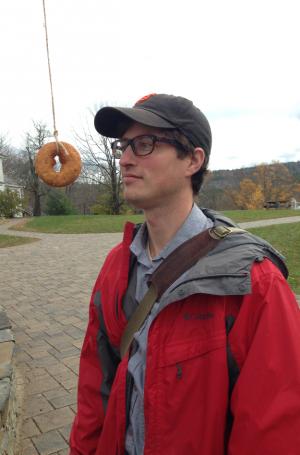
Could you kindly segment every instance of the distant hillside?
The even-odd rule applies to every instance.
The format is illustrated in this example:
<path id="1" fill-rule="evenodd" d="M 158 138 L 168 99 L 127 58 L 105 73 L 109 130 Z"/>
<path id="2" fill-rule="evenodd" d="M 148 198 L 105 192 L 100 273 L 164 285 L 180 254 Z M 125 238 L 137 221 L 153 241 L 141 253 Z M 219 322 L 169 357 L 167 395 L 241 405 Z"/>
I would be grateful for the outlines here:
<path id="1" fill-rule="evenodd" d="M 255 167 L 244 168 L 231 170 L 219 170 L 210 172 L 210 176 L 202 187 L 206 189 L 212 187 L 219 188 L 238 187 L 241 180 L 245 178 L 250 178 L 254 171 L 255 171 Z M 300 161 L 295 162 L 283 163 L 288 169 L 293 178 L 300 182 Z"/>
<path id="2" fill-rule="evenodd" d="M 231 170 L 219 170 L 210 172 L 204 182 L 203 187 L 200 192 L 199 201 L 200 205 L 213 208 L 217 210 L 232 209 L 232 201 L 224 191 L 230 189 L 237 189 L 241 181 L 245 178 L 252 178 L 253 173 L 255 172 L 255 167 L 244 168 Z M 294 180 L 300 183 L 300 161 L 294 162 L 282 163 L 287 167 L 293 179 Z"/>
<path id="3" fill-rule="evenodd" d="M 283 163 L 289 170 L 289 171 L 294 178 L 299 182 L 300 182 L 300 161 L 295 162 Z"/>

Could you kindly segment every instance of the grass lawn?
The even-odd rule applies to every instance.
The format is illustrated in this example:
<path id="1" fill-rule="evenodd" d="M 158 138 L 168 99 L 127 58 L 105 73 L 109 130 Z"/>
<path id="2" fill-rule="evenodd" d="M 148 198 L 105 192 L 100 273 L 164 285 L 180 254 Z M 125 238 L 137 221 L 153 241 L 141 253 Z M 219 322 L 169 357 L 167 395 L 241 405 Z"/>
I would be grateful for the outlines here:
<path id="1" fill-rule="evenodd" d="M 258 210 L 241 210 L 223 211 L 222 213 L 226 216 L 232 219 L 237 223 L 244 222 L 260 220 L 271 219 L 295 216 L 300 216 L 300 210 L 284 209 L 262 209 Z"/>
<path id="2" fill-rule="evenodd" d="M 4 248 L 8 247 L 17 246 L 34 242 L 40 239 L 12 236 L 8 235 L 4 235 L 0 234 L 0 248 Z"/>
<path id="3" fill-rule="evenodd" d="M 266 240 L 285 256 L 289 272 L 289 276 L 288 281 L 294 292 L 298 295 L 300 295 L 300 223 L 291 223 L 289 224 L 284 224 L 258 228 L 252 228 L 248 230 L 258 236 Z"/>
<path id="4" fill-rule="evenodd" d="M 106 215 L 70 215 L 66 216 L 48 216 L 36 217 L 28 220 L 26 224 L 20 224 L 20 227 L 16 226 L 12 229 L 17 230 L 50 233 L 77 234 L 86 233 L 107 233 L 122 232 L 126 221 L 131 221 L 135 223 L 142 222 L 144 218 L 143 215 L 118 215 L 114 216 Z"/>
<path id="5" fill-rule="evenodd" d="M 125 222 L 130 221 L 136 223 L 144 221 L 143 215 L 119 215 L 115 216 L 105 215 L 92 215 L 88 216 L 80 215 L 71 215 L 67 216 L 47 216 L 37 217 L 30 219 L 24 224 L 24 220 L 20 222 L 20 226 L 15 226 L 13 230 L 22 230 L 35 232 L 54 233 L 76 234 L 85 233 L 107 233 L 122 232 Z M 300 211 L 284 209 L 280 210 L 272 209 L 267 210 L 249 210 L 223 211 L 225 215 L 237 222 L 255 221 L 256 220 L 284 217 L 300 215 Z"/>

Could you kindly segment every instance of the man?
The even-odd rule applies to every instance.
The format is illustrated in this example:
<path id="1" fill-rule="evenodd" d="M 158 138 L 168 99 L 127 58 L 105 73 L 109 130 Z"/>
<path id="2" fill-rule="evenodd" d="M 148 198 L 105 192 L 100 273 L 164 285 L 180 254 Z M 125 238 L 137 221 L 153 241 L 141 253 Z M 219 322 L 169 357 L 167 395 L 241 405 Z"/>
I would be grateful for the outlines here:
<path id="1" fill-rule="evenodd" d="M 141 99 L 131 108 L 103 107 L 95 116 L 95 127 L 100 134 L 117 139 L 112 144 L 112 153 L 120 159 L 125 198 L 132 205 L 144 211 L 145 223 L 140 227 L 127 223 L 123 241 L 110 252 L 96 282 L 91 298 L 89 323 L 81 354 L 78 393 L 78 409 L 70 437 L 71 455 L 159 455 L 221 455 L 227 453 L 234 455 L 298 454 L 300 449 L 300 319 L 296 300 L 285 280 L 286 269 L 280 255 L 267 243 L 245 232 L 231 230 L 232 223 L 213 212 L 199 208 L 193 203 L 207 168 L 211 146 L 211 131 L 206 116 L 187 99 L 163 94 L 152 94 Z M 226 226 L 228 235 L 175 279 L 155 302 L 142 324 L 136 328 L 122 359 L 120 355 L 125 327 L 136 309 L 142 306 L 151 276 L 179 246 L 200 233 L 213 235 L 219 225 Z"/>

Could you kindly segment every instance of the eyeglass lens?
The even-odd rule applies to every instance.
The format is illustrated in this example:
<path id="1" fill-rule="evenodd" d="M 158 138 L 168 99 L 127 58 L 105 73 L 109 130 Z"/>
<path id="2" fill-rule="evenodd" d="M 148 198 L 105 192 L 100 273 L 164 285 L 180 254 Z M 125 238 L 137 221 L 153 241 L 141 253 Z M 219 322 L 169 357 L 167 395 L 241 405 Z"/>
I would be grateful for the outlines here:
<path id="1" fill-rule="evenodd" d="M 120 158 L 130 144 L 134 154 L 139 155 L 145 155 L 149 154 L 153 151 L 156 139 L 154 136 L 142 135 L 143 136 L 138 136 L 132 139 L 124 140 L 117 140 L 112 143 L 112 150 L 113 154 L 116 158 Z"/>

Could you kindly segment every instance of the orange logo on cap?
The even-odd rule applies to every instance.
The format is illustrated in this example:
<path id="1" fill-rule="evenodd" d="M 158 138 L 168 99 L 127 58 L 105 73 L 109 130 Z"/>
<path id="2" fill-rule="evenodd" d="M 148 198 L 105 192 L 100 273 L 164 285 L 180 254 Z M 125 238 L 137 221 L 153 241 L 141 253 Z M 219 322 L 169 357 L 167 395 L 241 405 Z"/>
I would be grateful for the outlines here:
<path id="1" fill-rule="evenodd" d="M 147 100 L 151 97 L 155 95 L 156 95 L 156 93 L 152 93 L 150 94 L 145 96 L 139 99 L 135 104 L 136 105 L 140 103 L 142 103 Z"/>

